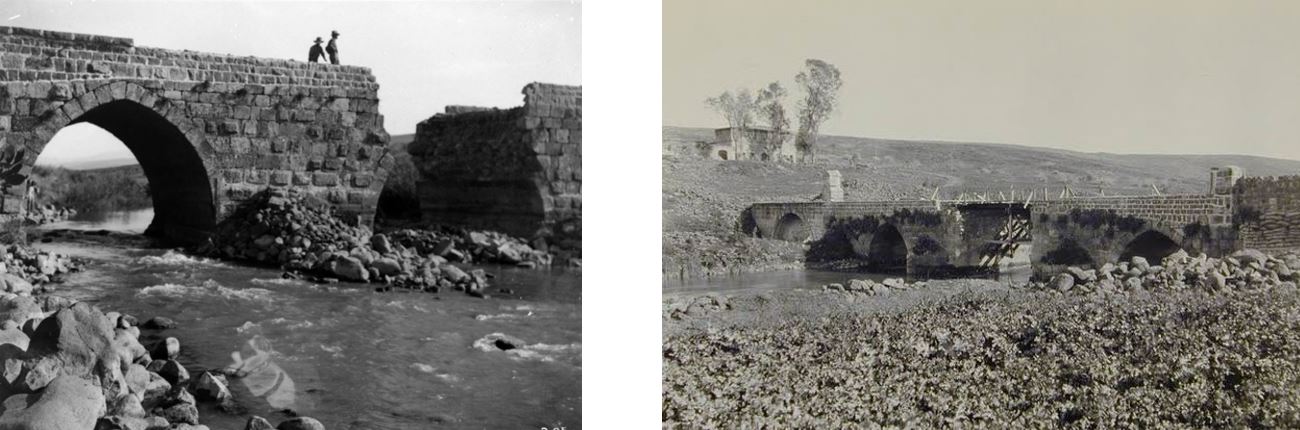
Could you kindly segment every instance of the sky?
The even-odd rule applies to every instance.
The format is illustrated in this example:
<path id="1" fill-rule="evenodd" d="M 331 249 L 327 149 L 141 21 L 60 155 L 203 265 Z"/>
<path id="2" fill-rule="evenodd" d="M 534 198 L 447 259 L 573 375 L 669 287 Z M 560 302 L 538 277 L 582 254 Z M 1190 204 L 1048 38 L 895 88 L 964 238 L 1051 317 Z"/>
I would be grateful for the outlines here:
<path id="1" fill-rule="evenodd" d="M 867 137 L 1022 144 L 1090 152 L 1241 154 L 1300 159 L 1300 9 L 1300 1 L 1242 1 L 1169 0 L 1121 1 L 1003 0 L 961 1 L 928 0 L 776 1 L 757 0 L 664 0 L 663 114 L 665 126 L 723 127 L 727 122 L 704 103 L 705 98 L 739 87 L 754 89 L 776 80 L 791 89 L 805 58 L 822 59 L 837 66 L 843 75 L 839 109 L 822 128 L 823 133 Z"/>
<path id="2" fill-rule="evenodd" d="M 581 86 L 581 2 L 571 1 L 246 1 L 28 1 L 0 0 L 0 25 L 125 37 L 142 46 L 305 61 L 314 37 L 329 39 L 331 29 L 341 32 L 338 42 L 341 63 L 371 68 L 379 84 L 380 109 L 388 133 L 395 135 L 414 133 L 416 124 L 452 104 L 503 107 L 522 106 L 522 87 L 534 81 Z M 41 155 L 41 164 L 67 163 L 91 157 L 130 157 L 124 146 L 106 154 L 102 131 L 64 128 Z"/>

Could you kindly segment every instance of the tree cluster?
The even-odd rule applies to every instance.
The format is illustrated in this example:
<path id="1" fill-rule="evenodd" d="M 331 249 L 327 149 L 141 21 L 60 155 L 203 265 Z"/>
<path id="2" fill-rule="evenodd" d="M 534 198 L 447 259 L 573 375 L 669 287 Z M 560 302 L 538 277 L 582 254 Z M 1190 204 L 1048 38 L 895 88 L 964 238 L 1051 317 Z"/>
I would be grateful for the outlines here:
<path id="1" fill-rule="evenodd" d="M 748 136 L 750 129 L 762 125 L 771 129 L 762 143 L 764 152 L 777 155 L 790 136 L 791 120 L 784 101 L 791 94 L 778 80 L 758 90 L 757 95 L 745 88 L 725 91 L 720 95 L 706 99 L 706 103 L 723 116 L 732 130 L 733 143 L 737 136 Z M 835 110 L 837 105 L 837 93 L 842 84 L 839 70 L 833 65 L 822 60 L 807 59 L 803 69 L 795 77 L 796 86 L 803 97 L 797 101 L 798 127 L 794 137 L 798 156 L 796 161 L 812 161 L 816 150 L 817 137 L 821 126 Z"/>

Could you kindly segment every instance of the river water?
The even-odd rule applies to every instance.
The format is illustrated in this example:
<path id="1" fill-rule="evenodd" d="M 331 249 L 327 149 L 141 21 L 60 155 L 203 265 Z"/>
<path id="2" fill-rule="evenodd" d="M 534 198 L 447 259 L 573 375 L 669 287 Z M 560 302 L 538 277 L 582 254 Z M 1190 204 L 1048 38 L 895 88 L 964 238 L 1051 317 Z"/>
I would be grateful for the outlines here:
<path id="1" fill-rule="evenodd" d="M 288 417 L 286 410 L 321 420 L 329 429 L 520 428 L 581 427 L 581 272 L 563 269 L 538 270 L 485 266 L 495 276 L 493 286 L 513 289 L 511 297 L 475 298 L 454 291 L 438 294 L 399 292 L 377 293 L 368 284 L 320 284 L 280 278 L 281 271 L 187 256 L 178 252 L 89 242 L 57 241 L 36 246 L 89 259 L 85 270 L 72 275 L 56 293 L 136 316 L 142 321 L 157 315 L 175 319 L 180 327 L 160 333 L 181 340 L 181 361 L 195 377 L 200 369 L 232 367 L 248 375 L 231 379 L 231 388 L 240 406 L 275 423 Z M 142 232 L 152 216 L 117 213 L 101 221 L 70 221 L 45 227 Z M 200 420 L 213 429 L 242 428 L 247 415 L 226 415 L 212 407 L 202 407 Z M 523 348 L 502 351 L 491 342 L 499 335 L 515 336 L 529 344 Z M 141 341 L 148 347 L 154 340 L 146 329 Z"/>

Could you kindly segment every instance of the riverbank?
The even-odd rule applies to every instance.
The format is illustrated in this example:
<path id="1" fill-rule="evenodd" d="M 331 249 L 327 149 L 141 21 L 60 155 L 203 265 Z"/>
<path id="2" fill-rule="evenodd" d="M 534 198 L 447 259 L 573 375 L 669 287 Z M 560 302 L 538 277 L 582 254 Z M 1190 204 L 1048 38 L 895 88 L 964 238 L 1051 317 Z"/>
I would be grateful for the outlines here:
<path id="1" fill-rule="evenodd" d="M 1284 259 L 1264 257 L 1249 263 L 1240 258 L 1211 259 L 1182 255 L 1128 274 L 1135 265 L 1067 276 L 1091 287 L 1064 288 L 1064 276 L 1052 283 L 1021 286 L 986 280 L 943 280 L 927 282 L 924 288 L 892 288 L 878 295 L 875 286 L 720 294 L 666 296 L 664 303 L 664 427 L 789 427 L 952 426 L 1033 427 L 1071 425 L 1103 427 L 1294 427 L 1299 424 L 1300 384 L 1300 295 L 1292 282 L 1262 273 L 1285 271 Z M 1208 275 L 1179 283 L 1197 270 Z M 1226 282 L 1208 273 L 1227 272 Z M 1099 271 L 1119 280 L 1096 277 Z"/>
<path id="2" fill-rule="evenodd" d="M 736 233 L 726 234 L 691 232 L 665 232 L 663 236 L 662 269 L 665 279 L 680 280 L 757 272 L 800 269 L 804 267 L 804 251 L 802 245 L 791 242 L 747 237 Z"/>

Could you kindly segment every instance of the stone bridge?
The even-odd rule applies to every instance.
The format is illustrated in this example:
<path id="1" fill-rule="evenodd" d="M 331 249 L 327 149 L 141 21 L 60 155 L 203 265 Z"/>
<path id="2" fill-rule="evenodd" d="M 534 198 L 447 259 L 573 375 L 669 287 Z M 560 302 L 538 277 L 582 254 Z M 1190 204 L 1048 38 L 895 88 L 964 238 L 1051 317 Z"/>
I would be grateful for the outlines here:
<path id="1" fill-rule="evenodd" d="M 1092 266 L 1142 256 L 1156 262 L 1179 249 L 1218 257 L 1247 247 L 1272 252 L 1300 249 L 1300 176 L 1240 178 L 1240 170 L 1232 167 L 1212 172 L 1209 192 L 1202 195 L 1182 195 L 1070 198 L 1019 202 L 913 201 L 760 203 L 751 206 L 742 218 L 742 229 L 756 236 L 808 243 L 808 261 L 856 260 L 871 269 L 904 270 L 915 275 L 997 271 L 999 262 L 1028 244 L 1028 257 L 1036 275 L 1053 273 L 1065 265 Z"/>
<path id="2" fill-rule="evenodd" d="M 377 83 L 368 68 L 133 46 L 131 39 L 0 26 L 0 162 L 10 160 L 0 168 L 0 183 L 4 188 L 0 212 L 9 217 L 21 210 L 26 180 L 37 157 L 53 135 L 68 124 L 91 123 L 113 134 L 131 150 L 147 176 L 156 216 L 146 233 L 186 244 L 201 241 L 242 200 L 267 187 L 295 188 L 331 201 L 340 213 L 359 223 L 369 223 L 393 159 L 387 148 L 388 137 L 378 110 Z"/>

